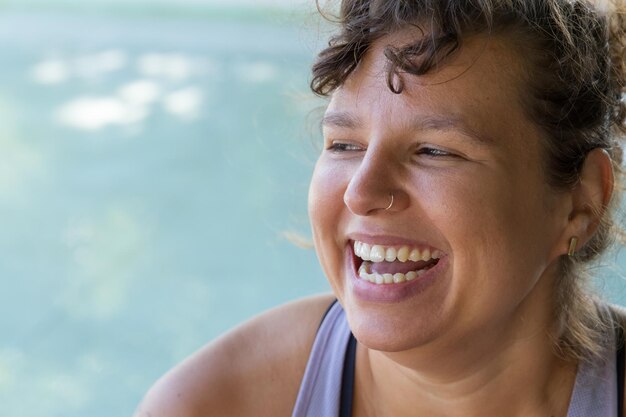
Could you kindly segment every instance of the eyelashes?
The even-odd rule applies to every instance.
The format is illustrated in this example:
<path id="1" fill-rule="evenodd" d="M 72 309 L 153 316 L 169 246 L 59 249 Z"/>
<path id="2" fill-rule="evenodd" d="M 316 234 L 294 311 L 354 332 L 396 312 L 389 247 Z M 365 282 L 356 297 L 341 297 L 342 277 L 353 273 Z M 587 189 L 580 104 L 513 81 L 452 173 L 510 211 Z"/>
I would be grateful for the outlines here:
<path id="1" fill-rule="evenodd" d="M 416 157 L 425 157 L 435 159 L 450 159 L 459 158 L 458 155 L 445 149 L 426 145 L 423 145 L 417 149 L 414 153 Z M 362 152 L 366 150 L 366 148 L 358 144 L 349 142 L 333 141 L 325 149 L 336 154 L 355 152 Z"/>
<path id="2" fill-rule="evenodd" d="M 423 148 L 419 148 L 416 152 L 417 155 L 423 155 L 436 158 L 439 157 L 439 158 L 443 157 L 450 158 L 456 157 L 458 156 L 448 151 L 437 148 L 429 147 L 421 147 Z"/>
<path id="3" fill-rule="evenodd" d="M 326 149 L 332 152 L 338 153 L 347 152 L 352 152 L 365 150 L 360 146 L 352 143 L 346 142 L 332 142 Z"/>

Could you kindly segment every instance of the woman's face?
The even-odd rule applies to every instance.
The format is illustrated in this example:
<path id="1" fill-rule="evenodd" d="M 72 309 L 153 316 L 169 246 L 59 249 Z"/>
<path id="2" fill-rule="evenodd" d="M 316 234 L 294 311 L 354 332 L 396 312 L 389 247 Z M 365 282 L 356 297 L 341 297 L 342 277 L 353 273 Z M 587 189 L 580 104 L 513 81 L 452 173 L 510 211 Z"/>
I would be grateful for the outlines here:
<path id="1" fill-rule="evenodd" d="M 399 46 L 407 35 L 402 33 L 378 40 L 341 88 L 333 94 L 324 119 L 324 149 L 317 163 L 310 188 L 309 208 L 317 254 L 336 295 L 345 309 L 352 330 L 360 342 L 379 350 L 398 351 L 440 340 L 457 343 L 467 336 L 500 328 L 515 319 L 531 320 L 549 310 L 556 259 L 562 253 L 564 228 L 567 221 L 567 198 L 548 187 L 542 165 L 541 133 L 524 112 L 520 103 L 521 79 L 520 58 L 506 46 L 508 41 L 480 36 L 466 41 L 461 52 L 438 70 L 423 77 L 405 76 L 403 93 L 394 95 L 386 86 L 386 61 L 382 50 L 389 44 Z"/>

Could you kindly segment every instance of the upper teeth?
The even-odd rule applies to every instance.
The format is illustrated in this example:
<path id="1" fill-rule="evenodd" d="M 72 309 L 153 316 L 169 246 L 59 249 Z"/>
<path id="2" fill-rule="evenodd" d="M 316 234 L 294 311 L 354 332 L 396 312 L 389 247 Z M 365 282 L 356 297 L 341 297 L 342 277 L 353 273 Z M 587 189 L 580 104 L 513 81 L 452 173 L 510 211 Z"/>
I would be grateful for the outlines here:
<path id="1" fill-rule="evenodd" d="M 379 262 L 385 261 L 390 262 L 397 260 L 401 262 L 412 261 L 428 261 L 432 259 L 439 259 L 441 255 L 440 251 L 436 250 L 413 248 L 407 246 L 395 247 L 388 247 L 381 245 L 372 245 L 358 241 L 354 241 L 354 252 L 356 256 L 366 261 Z"/>

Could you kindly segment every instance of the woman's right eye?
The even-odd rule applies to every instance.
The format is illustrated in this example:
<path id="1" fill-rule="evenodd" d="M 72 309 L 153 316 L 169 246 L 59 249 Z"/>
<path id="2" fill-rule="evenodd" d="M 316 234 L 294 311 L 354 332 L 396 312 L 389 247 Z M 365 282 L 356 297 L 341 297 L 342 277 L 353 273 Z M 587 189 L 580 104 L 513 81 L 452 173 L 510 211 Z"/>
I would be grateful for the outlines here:
<path id="1" fill-rule="evenodd" d="M 332 142 L 327 148 L 327 150 L 338 153 L 343 152 L 360 151 L 364 149 L 360 146 L 352 143 L 340 142 Z"/>

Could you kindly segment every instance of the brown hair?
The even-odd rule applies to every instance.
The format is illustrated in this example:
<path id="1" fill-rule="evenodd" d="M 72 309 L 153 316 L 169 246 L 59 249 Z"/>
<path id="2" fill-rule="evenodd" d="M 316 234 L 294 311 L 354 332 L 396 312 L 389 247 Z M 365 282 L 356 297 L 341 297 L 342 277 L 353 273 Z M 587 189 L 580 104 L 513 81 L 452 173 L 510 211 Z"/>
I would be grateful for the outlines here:
<path id="1" fill-rule="evenodd" d="M 622 153 L 619 143 L 626 133 L 626 44 L 624 0 L 472 0 L 342 0 L 338 21 L 340 29 L 320 54 L 312 69 L 311 89 L 318 95 L 327 96 L 342 85 L 357 66 L 374 41 L 396 31 L 428 22 L 432 32 L 401 48 L 388 46 L 384 53 L 389 62 L 387 84 L 391 91 L 400 94 L 404 88 L 401 73 L 419 76 L 427 73 L 462 48 L 463 38 L 480 33 L 506 36 L 527 57 L 525 86 L 529 88 L 521 98 L 530 116 L 545 133 L 545 170 L 548 183 L 558 190 L 568 189 L 579 181 L 579 174 L 588 152 L 597 148 L 605 149 L 611 155 L 616 173 L 620 173 Z M 555 346 L 564 356 L 577 359 L 590 359 L 598 355 L 601 348 L 603 328 L 591 295 L 587 276 L 578 266 L 589 262 L 605 251 L 611 237 L 616 235 L 613 223 L 614 207 L 621 199 L 618 192 L 603 215 L 602 223 L 591 240 L 572 257 L 563 256 L 555 303 L 555 313 L 563 330 Z"/>

